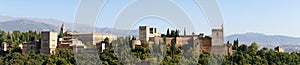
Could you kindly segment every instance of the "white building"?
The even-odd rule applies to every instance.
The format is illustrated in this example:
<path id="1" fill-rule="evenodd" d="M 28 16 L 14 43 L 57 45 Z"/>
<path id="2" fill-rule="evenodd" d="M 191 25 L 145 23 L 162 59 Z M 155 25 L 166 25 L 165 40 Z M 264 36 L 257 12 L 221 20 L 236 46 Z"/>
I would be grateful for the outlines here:
<path id="1" fill-rule="evenodd" d="M 57 41 L 58 37 L 57 39 L 58 33 L 57 32 L 47 31 L 42 31 L 41 34 L 42 38 L 41 36 L 41 46 L 40 53 L 49 54 L 55 54 L 55 50 L 57 47 Z"/>

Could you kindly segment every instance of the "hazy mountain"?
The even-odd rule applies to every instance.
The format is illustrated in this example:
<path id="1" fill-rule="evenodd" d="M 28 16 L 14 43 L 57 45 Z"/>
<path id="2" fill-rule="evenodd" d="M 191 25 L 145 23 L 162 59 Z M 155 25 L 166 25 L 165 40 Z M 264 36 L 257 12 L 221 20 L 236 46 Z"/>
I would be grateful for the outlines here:
<path id="1" fill-rule="evenodd" d="M 0 22 L 5 22 L 14 20 L 18 20 L 19 18 L 12 17 L 6 16 L 0 16 Z"/>
<path id="2" fill-rule="evenodd" d="M 280 46 L 286 49 L 284 50 L 287 52 L 296 52 L 294 51 L 300 52 L 300 38 L 291 37 L 287 36 L 277 35 L 267 35 L 260 33 L 246 33 L 244 34 L 233 34 L 235 35 L 226 36 L 225 40 L 227 41 L 234 42 L 232 41 L 238 39 L 240 44 L 245 44 L 249 45 L 253 42 L 255 42 L 261 47 L 267 47 L 272 49 L 277 46 Z"/>
<path id="3" fill-rule="evenodd" d="M 70 23 L 66 22 L 54 19 L 41 19 L 37 18 L 23 17 L 16 17 L 4 16 L 0 16 L 0 22 L 4 22 L 18 20 L 23 19 L 30 20 L 41 23 L 49 24 L 57 27 L 62 26 L 60 25 L 64 23 L 68 25 L 72 23 Z"/>
<path id="4" fill-rule="evenodd" d="M 65 24 L 65 27 L 70 31 L 72 30 L 73 24 L 74 23 L 59 21 L 61 20 L 51 19 L 41 19 L 37 18 L 19 17 L 14 17 L 4 16 L 0 16 L 0 30 L 9 31 L 18 30 L 23 31 L 34 30 L 38 31 L 47 30 L 52 30 L 59 31 L 62 24 Z M 88 29 L 90 30 L 94 29 L 97 31 L 95 32 L 106 33 L 110 33 L 114 34 L 118 36 L 126 36 L 131 35 L 136 36 L 138 35 L 138 31 L 136 30 L 122 30 L 111 28 L 98 28 L 92 27 L 89 25 L 85 24 L 75 23 L 76 26 L 73 31 L 77 31 L 80 32 L 84 31 Z"/>
<path id="5" fill-rule="evenodd" d="M 240 40 L 239 41 L 239 42 L 249 44 L 252 42 L 256 42 L 261 44 L 264 45 L 287 45 L 291 44 L 296 45 L 300 45 L 300 38 L 291 37 L 287 36 L 277 35 L 267 35 L 260 33 L 246 33 L 244 34 L 236 34 L 228 36 L 226 36 L 225 40 L 228 41 L 226 40 L 232 41 L 236 39 Z"/>
<path id="6" fill-rule="evenodd" d="M 47 24 L 39 22 L 33 21 L 34 20 L 22 19 L 18 19 L 20 20 L 15 20 L 3 22 L 0 22 L 0 30 L 9 31 L 17 30 L 24 31 L 33 30 L 37 31 L 48 30 L 55 30 L 59 29 L 59 28 L 52 25 Z"/>
<path id="7" fill-rule="evenodd" d="M 128 36 L 129 35 L 134 36 L 138 38 L 138 33 L 139 35 L 138 30 L 123 30 L 112 28 L 98 28 L 97 27 L 96 32 L 107 33 L 109 33 L 114 34 L 120 37 L 123 36 Z"/>

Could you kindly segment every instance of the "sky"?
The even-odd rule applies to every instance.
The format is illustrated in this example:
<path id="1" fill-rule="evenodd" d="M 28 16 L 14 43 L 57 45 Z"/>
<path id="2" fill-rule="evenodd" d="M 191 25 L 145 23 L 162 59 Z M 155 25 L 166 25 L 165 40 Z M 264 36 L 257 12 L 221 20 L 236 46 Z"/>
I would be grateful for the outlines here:
<path id="1" fill-rule="evenodd" d="M 250 32 L 262 33 L 272 35 L 283 35 L 295 37 L 300 37 L 300 30 L 297 28 L 300 28 L 300 7 L 299 0 L 271 0 L 273 1 L 267 0 L 218 0 L 219 6 L 224 19 L 225 36 L 233 34 L 239 34 L 243 33 Z M 42 0 L 44 1 L 38 0 L 0 0 L 0 16 L 24 17 L 41 18 L 43 19 L 48 18 L 61 20 L 67 22 L 73 22 L 80 2 L 80 0 Z M 199 33 L 202 32 L 206 34 L 211 34 L 209 24 L 201 11 L 193 0 L 173 0 L 173 4 L 174 3 L 184 10 L 185 12 L 190 18 L 193 22 L 193 26 L 195 29 L 195 33 Z M 106 2 L 106 4 L 98 17 L 97 24 L 96 22 L 97 27 L 114 27 L 115 23 L 114 22 L 120 12 L 123 9 L 133 1 L 131 0 L 110 0 Z M 166 28 L 177 28 L 171 23 L 167 23 L 166 21 L 158 19 L 153 19 L 149 18 L 137 23 L 130 28 L 134 29 L 138 29 L 137 25 L 149 25 L 158 28 L 161 33 L 165 32 Z M 188 32 L 189 35 L 192 32 Z"/>

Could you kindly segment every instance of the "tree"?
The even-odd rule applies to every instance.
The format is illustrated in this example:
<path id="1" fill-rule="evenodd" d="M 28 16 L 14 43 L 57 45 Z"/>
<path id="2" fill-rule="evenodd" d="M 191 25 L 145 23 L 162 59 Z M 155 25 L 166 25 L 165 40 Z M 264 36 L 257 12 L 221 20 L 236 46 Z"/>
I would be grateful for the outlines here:
<path id="1" fill-rule="evenodd" d="M 207 65 L 208 65 L 209 60 L 210 56 L 210 54 L 206 52 L 204 52 L 204 53 L 200 55 L 198 61 L 199 59 L 198 64 Z"/>
<path id="2" fill-rule="evenodd" d="M 167 30 L 166 37 L 170 37 L 170 33 L 169 28 Z"/>
<path id="3" fill-rule="evenodd" d="M 110 48 L 103 51 L 103 52 L 99 54 L 99 56 L 102 62 L 102 64 L 107 65 L 121 65 L 121 63 L 118 59 L 116 54 L 115 53 L 113 49 Z"/>
<path id="4" fill-rule="evenodd" d="M 150 51 L 149 42 L 145 41 L 141 41 L 141 46 L 137 46 L 133 49 L 132 50 L 133 53 L 138 59 L 143 60 L 150 58 Z"/>
<path id="5" fill-rule="evenodd" d="M 238 47 L 238 51 L 246 52 L 248 49 L 247 45 L 243 44 Z"/>
<path id="6" fill-rule="evenodd" d="M 150 47 L 149 46 L 149 42 L 147 41 L 143 41 L 141 42 L 141 46 L 142 46 L 146 48 Z"/>
<path id="7" fill-rule="evenodd" d="M 63 38 L 64 34 L 61 30 L 58 36 L 58 38 Z"/>
<path id="8" fill-rule="evenodd" d="M 252 55 L 255 55 L 258 50 L 258 44 L 257 46 L 256 42 L 253 42 L 248 48 L 248 53 Z"/>
<path id="9" fill-rule="evenodd" d="M 2 31 L 0 31 L 0 42 L 7 42 L 7 36 L 8 38 L 7 34 L 8 35 L 6 32 Z"/>
<path id="10" fill-rule="evenodd" d="M 109 44 L 110 44 L 109 38 L 107 36 L 102 43 Z"/>
<path id="11" fill-rule="evenodd" d="M 178 29 L 176 29 L 175 32 L 175 37 L 179 37 L 179 33 L 180 33 Z"/>
<path id="12" fill-rule="evenodd" d="M 236 39 L 235 41 L 234 39 L 233 50 L 237 50 L 238 48 L 239 43 L 238 45 L 238 39 Z"/>
<path id="13" fill-rule="evenodd" d="M 136 40 L 136 37 L 134 36 L 133 35 L 131 40 Z"/>
<path id="14" fill-rule="evenodd" d="M 170 36 L 172 37 L 176 37 L 176 34 L 174 30 L 171 30 L 171 35 Z"/>
<path id="15" fill-rule="evenodd" d="M 178 54 L 180 54 L 182 52 L 180 48 L 176 47 L 176 37 L 173 37 L 175 38 L 171 40 L 171 46 L 167 47 L 167 56 L 166 56 L 161 64 L 166 65 L 166 64 L 169 65 L 173 65 L 178 63 L 180 58 L 182 57 Z"/>

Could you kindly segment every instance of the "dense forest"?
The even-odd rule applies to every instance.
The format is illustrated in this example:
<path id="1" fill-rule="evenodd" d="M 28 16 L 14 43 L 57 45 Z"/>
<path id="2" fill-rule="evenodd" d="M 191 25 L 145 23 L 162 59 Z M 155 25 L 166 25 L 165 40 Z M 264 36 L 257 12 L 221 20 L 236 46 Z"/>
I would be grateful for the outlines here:
<path id="1" fill-rule="evenodd" d="M 130 40 L 137 39 L 134 37 L 129 36 L 125 37 L 121 37 L 114 41 L 110 43 L 106 40 L 102 42 L 107 44 L 105 50 L 97 55 L 89 54 L 83 54 L 78 57 L 91 58 L 99 57 L 102 64 L 107 65 L 120 65 L 137 64 L 139 65 L 144 63 L 148 64 L 159 65 L 157 64 L 164 65 L 177 65 L 175 64 L 193 65 L 197 64 L 198 65 L 217 64 L 228 65 L 296 65 L 300 64 L 300 54 L 295 52 L 291 53 L 287 53 L 277 52 L 272 49 L 265 48 L 259 49 L 255 42 L 248 46 L 243 44 L 238 44 L 238 40 L 234 40 L 233 45 L 233 49 L 236 50 L 236 53 L 232 55 L 223 56 L 212 54 L 208 52 L 204 52 L 201 54 L 196 54 L 192 53 L 197 51 L 192 48 L 185 49 L 184 47 L 178 48 L 180 47 L 175 47 L 175 43 L 176 39 L 172 40 L 172 44 L 168 46 L 165 42 L 161 42 L 161 44 L 149 44 L 149 42 L 143 41 L 141 46 L 137 46 L 134 48 L 130 48 L 130 43 L 129 45 Z M 37 41 L 41 38 L 40 33 L 35 31 L 31 31 L 25 32 L 16 31 L 10 32 L 0 31 L 0 43 L 5 42 L 9 43 L 9 51 L 3 51 L 1 47 L 0 53 L 0 65 L 59 65 L 93 65 L 97 64 L 92 62 L 88 61 L 75 61 L 78 56 L 74 56 L 74 51 L 71 49 L 57 49 L 55 55 L 41 54 L 37 52 L 31 51 L 33 52 L 22 53 L 22 52 L 18 45 L 24 42 Z M 222 57 L 217 59 L 213 57 Z M 166 36 L 172 36 L 171 34 Z"/>

